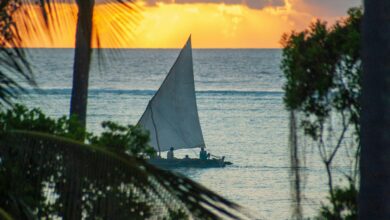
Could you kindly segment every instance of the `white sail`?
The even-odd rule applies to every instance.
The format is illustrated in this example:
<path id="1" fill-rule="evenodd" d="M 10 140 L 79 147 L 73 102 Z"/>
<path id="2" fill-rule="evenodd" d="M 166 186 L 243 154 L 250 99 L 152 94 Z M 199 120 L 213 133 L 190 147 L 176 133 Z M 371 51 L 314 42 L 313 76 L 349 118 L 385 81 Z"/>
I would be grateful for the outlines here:
<path id="1" fill-rule="evenodd" d="M 176 149 L 192 148 L 205 146 L 198 115 L 195 92 L 192 56 L 191 41 L 190 37 L 178 57 L 159 89 L 149 103 L 144 113 L 138 123 L 150 132 L 150 145 L 154 147 L 157 151 L 165 151 L 172 147 Z"/>

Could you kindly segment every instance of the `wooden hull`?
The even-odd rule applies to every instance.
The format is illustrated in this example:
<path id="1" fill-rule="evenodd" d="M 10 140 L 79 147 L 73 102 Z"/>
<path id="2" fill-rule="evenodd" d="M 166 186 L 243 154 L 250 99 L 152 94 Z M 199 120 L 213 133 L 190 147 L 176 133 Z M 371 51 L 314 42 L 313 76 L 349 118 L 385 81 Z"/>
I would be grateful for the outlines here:
<path id="1" fill-rule="evenodd" d="M 148 162 L 149 163 L 160 168 L 166 169 L 185 168 L 221 168 L 231 164 L 230 162 L 226 162 L 220 159 L 210 159 L 206 160 L 194 159 L 174 159 L 170 160 L 159 158 L 155 158 L 157 159 L 151 159 L 147 160 Z"/>

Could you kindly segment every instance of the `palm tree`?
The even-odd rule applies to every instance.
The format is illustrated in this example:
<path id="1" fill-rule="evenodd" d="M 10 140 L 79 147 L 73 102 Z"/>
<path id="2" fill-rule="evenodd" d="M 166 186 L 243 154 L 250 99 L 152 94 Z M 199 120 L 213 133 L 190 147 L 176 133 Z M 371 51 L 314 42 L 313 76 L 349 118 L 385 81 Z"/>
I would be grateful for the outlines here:
<path id="1" fill-rule="evenodd" d="M 371 1 L 365 0 L 365 11 L 363 27 L 363 80 L 361 130 L 361 138 L 362 144 L 360 166 L 361 178 L 359 200 L 359 219 L 390 219 L 390 140 L 389 136 L 390 126 L 390 67 L 389 63 L 390 57 L 390 1 L 386 0 Z"/>
<path id="2" fill-rule="evenodd" d="M 72 91 L 70 105 L 70 115 L 76 116 L 83 127 L 86 127 L 88 91 L 89 75 L 92 50 L 92 39 L 95 38 L 99 46 L 99 33 L 97 30 L 94 36 L 93 31 L 94 24 L 93 17 L 95 5 L 95 0 L 76 0 L 78 10 L 76 32 L 75 52 L 74 56 L 73 77 Z M 132 0 L 106 0 L 105 3 L 115 3 L 108 7 L 107 12 L 110 13 L 116 13 L 124 8 L 131 14 L 137 14 L 137 10 Z M 54 8 L 50 6 L 57 1 L 55 0 L 41 0 L 39 3 L 42 9 L 43 14 L 46 21 L 51 17 L 46 14 L 52 13 L 56 13 Z M 129 17 L 117 19 L 115 27 L 118 32 L 129 32 L 125 29 L 128 24 L 134 23 L 135 16 L 127 16 Z M 126 35 L 122 36 L 117 33 L 113 33 L 114 38 L 121 38 L 126 37 Z M 73 3 L 71 0 L 66 0 L 64 2 Z M 46 10 L 49 7 L 50 11 Z M 116 40 L 121 41 L 121 39 L 117 39 Z"/>

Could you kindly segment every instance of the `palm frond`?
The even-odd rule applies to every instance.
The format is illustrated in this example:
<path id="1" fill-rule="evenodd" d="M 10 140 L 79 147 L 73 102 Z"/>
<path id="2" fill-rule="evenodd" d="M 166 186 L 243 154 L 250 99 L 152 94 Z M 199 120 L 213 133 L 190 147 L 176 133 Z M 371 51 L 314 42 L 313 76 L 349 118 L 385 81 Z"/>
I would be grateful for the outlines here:
<path id="1" fill-rule="evenodd" d="M 63 38 L 65 33 L 68 36 L 74 36 L 74 32 L 76 28 L 77 16 L 78 10 L 86 10 L 78 7 L 81 1 L 71 0 L 41 0 L 37 1 L 29 0 L 18 0 L 22 2 L 21 7 L 23 16 L 18 16 L 17 26 L 23 29 L 24 35 L 29 38 L 35 38 L 51 39 L 52 43 L 42 42 L 42 45 L 51 46 L 56 42 L 56 38 Z M 134 37 L 134 30 L 139 21 L 142 19 L 140 6 L 137 5 L 134 0 L 107 0 L 97 1 L 94 5 L 95 0 L 90 0 L 94 6 L 94 14 L 92 22 L 93 26 L 92 43 L 91 47 L 102 48 L 115 48 L 122 47 L 126 45 L 130 45 Z"/>
<path id="2" fill-rule="evenodd" d="M 15 179 L 20 181 L 21 185 L 14 181 L 8 193 L 19 195 L 29 195 L 35 198 L 39 198 L 40 204 L 36 202 L 28 204 L 39 217 L 61 217 L 74 219 L 80 217 L 82 213 L 86 219 L 94 219 L 100 217 L 104 219 L 144 219 L 150 217 L 163 220 L 171 210 L 181 210 L 194 219 L 242 219 L 249 218 L 240 206 L 220 196 L 208 189 L 183 176 L 153 167 L 144 161 L 124 154 L 113 153 L 103 148 L 84 144 L 75 141 L 42 133 L 25 131 L 14 131 L 7 134 L 0 144 L 0 170 L 4 171 L 4 167 L 12 167 L 23 171 L 21 177 L 8 174 L 7 180 Z M 0 180 L 5 178 L 0 176 Z"/>
<path id="3" fill-rule="evenodd" d="M 13 220 L 13 218 L 5 211 L 1 208 L 0 209 L 0 218 L 6 220 Z"/>
<path id="4" fill-rule="evenodd" d="M 24 46 L 28 45 L 37 46 L 38 41 L 40 46 L 46 47 L 57 46 L 68 46 L 72 41 L 74 44 L 75 39 L 63 39 L 75 36 L 78 10 L 78 2 L 75 0 L 41 0 L 37 1 L 29 0 L 16 0 L 20 2 L 20 8 L 16 14 L 15 29 L 21 32 L 22 40 L 20 44 Z M 133 0 L 102 0 L 95 3 L 92 24 L 93 27 L 90 47 L 97 48 L 97 55 L 99 67 L 102 72 L 106 72 L 106 68 L 111 60 L 120 55 L 115 48 L 131 45 L 134 38 L 134 30 L 141 19 L 142 19 L 140 6 Z M 100 50 L 100 48 L 109 48 L 105 50 Z"/>
<path id="5" fill-rule="evenodd" d="M 0 4 L 0 107 L 5 104 L 12 105 L 12 100 L 25 91 L 21 83 L 26 82 L 31 85 L 35 86 L 35 83 L 29 63 L 27 61 L 25 51 L 18 47 L 20 47 L 22 40 L 15 23 L 13 19 L 13 15 L 19 8 L 22 0 L 3 0 Z"/>

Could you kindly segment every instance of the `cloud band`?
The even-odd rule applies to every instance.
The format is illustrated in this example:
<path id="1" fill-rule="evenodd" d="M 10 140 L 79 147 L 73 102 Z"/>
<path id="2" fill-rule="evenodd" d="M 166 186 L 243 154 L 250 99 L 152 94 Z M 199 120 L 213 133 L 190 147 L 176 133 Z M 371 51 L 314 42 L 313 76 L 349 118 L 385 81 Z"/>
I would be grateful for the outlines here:
<path id="1" fill-rule="evenodd" d="M 252 9 L 262 9 L 266 7 L 277 7 L 284 6 L 285 4 L 284 0 L 146 0 L 146 4 L 149 6 L 154 6 L 158 4 L 156 3 L 175 4 L 190 4 L 201 3 L 216 4 L 237 5 L 244 5 Z"/>

